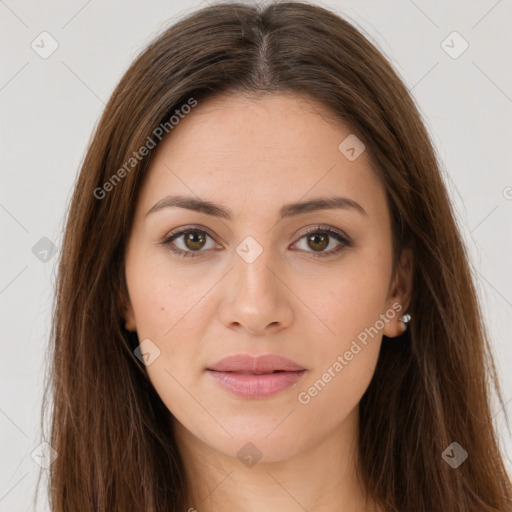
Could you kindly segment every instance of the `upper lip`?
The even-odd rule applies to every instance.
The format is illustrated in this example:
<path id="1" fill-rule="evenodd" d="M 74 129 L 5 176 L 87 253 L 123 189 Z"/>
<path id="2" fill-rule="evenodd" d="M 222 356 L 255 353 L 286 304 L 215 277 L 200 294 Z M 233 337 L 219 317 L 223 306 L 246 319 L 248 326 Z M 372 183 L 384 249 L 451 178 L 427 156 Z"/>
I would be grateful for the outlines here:
<path id="1" fill-rule="evenodd" d="M 211 370 L 225 372 L 265 372 L 269 373 L 275 371 L 298 371 L 306 369 L 299 364 L 291 360 L 278 355 L 270 354 L 256 356 L 252 356 L 248 354 L 235 354 L 221 359 L 211 366 L 206 369 Z"/>

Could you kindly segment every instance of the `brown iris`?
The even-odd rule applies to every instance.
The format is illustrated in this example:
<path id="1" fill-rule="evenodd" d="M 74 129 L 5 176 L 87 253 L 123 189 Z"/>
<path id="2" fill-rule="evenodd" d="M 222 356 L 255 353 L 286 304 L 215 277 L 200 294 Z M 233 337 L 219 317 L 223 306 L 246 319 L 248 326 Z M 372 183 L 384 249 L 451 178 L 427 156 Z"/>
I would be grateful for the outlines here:
<path id="1" fill-rule="evenodd" d="M 323 250 L 324 249 L 328 246 L 328 242 L 329 236 L 326 234 L 322 234 L 314 233 L 316 234 L 309 235 L 308 238 L 308 245 L 313 249 Z M 319 244 L 316 248 L 311 244 Z"/>
<path id="2" fill-rule="evenodd" d="M 206 241 L 206 237 L 204 233 L 193 231 L 184 234 L 184 242 L 188 249 L 193 250 L 198 250 L 205 246 Z"/>

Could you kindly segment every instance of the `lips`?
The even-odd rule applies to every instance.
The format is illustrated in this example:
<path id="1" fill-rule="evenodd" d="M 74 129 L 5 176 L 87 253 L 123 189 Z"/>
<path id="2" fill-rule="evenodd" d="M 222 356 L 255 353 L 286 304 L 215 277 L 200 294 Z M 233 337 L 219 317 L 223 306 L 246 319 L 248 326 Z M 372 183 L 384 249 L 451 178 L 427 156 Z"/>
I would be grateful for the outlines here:
<path id="1" fill-rule="evenodd" d="M 223 358 L 206 370 L 222 388 L 239 397 L 254 399 L 269 397 L 297 383 L 307 371 L 302 365 L 280 356 L 271 354 L 255 357 L 245 354 L 238 354 Z"/>
<path id="2" fill-rule="evenodd" d="M 251 374 L 265 374 L 282 371 L 298 371 L 306 369 L 302 365 L 281 356 L 270 354 L 255 357 L 247 354 L 236 354 L 222 359 L 207 369 L 222 372 L 231 372 Z"/>

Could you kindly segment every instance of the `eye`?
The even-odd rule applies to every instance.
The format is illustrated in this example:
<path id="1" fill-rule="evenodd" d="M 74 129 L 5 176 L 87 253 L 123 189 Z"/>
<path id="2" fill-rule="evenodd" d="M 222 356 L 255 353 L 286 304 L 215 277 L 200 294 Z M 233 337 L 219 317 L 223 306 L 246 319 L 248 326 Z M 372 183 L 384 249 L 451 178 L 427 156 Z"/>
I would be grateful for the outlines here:
<path id="1" fill-rule="evenodd" d="M 302 249 L 308 252 L 312 252 L 314 257 L 327 257 L 338 253 L 345 247 L 349 247 L 353 246 L 353 242 L 349 238 L 349 237 L 331 228 L 325 227 L 315 226 L 306 230 L 306 234 L 302 236 L 297 244 L 303 240 L 304 242 Z M 335 239 L 339 244 L 332 250 L 332 244 L 330 239 Z M 325 249 L 331 246 L 331 250 L 326 251 Z M 307 249 L 314 249 L 311 251 Z"/>
<path id="2" fill-rule="evenodd" d="M 196 228 L 188 228 L 173 233 L 169 235 L 160 243 L 165 246 L 171 251 L 181 257 L 193 257 L 200 256 L 200 252 L 204 252 L 203 249 L 211 249 L 217 247 L 222 247 L 213 243 L 213 239 L 205 230 Z M 212 242 L 208 246 L 208 237 Z M 179 243 L 175 243 L 175 241 L 179 241 Z"/>
<path id="3" fill-rule="evenodd" d="M 160 243 L 165 246 L 171 251 L 181 257 L 196 257 L 202 255 L 199 253 L 216 248 L 221 249 L 222 247 L 214 242 L 212 237 L 208 232 L 203 229 L 189 227 L 170 234 L 163 239 Z M 305 240 L 305 246 L 299 249 L 309 252 L 315 257 L 327 257 L 338 253 L 345 247 L 351 247 L 353 244 L 349 237 L 329 227 L 313 226 L 307 230 L 299 240 L 293 245 L 297 245 L 303 240 Z M 331 246 L 332 239 L 336 240 L 338 244 L 335 248 L 327 251 L 325 249 Z M 208 246 L 208 239 L 210 239 L 210 243 Z"/>

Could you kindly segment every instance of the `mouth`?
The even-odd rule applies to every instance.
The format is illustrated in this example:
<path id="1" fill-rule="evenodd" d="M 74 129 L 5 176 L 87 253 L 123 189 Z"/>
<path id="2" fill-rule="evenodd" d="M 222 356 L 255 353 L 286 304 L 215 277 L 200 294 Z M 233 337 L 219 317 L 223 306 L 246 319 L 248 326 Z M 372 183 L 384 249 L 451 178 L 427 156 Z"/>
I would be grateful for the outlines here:
<path id="1" fill-rule="evenodd" d="M 233 373 L 245 375 L 266 375 L 274 373 L 280 373 L 285 371 L 287 370 L 275 370 L 271 371 L 263 372 L 241 371 L 227 371 L 224 373 Z M 217 371 L 215 370 L 210 370 L 213 371 Z"/>
<path id="2" fill-rule="evenodd" d="M 257 357 L 245 354 L 238 354 L 233 356 L 229 356 L 219 361 L 211 367 L 205 369 L 221 388 L 236 396 L 251 399 L 260 399 L 275 395 L 296 384 L 308 370 L 295 362 L 277 355 L 265 355 Z"/>

